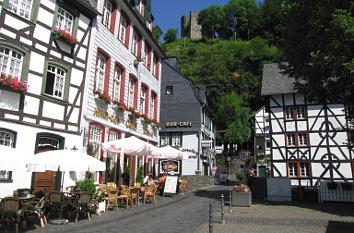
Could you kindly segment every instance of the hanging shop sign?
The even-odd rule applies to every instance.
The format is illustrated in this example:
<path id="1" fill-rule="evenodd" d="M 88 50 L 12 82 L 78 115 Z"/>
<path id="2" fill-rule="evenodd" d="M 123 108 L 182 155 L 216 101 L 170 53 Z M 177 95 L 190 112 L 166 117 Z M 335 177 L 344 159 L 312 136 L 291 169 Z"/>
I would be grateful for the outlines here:
<path id="1" fill-rule="evenodd" d="M 192 121 L 179 121 L 181 122 L 175 121 L 168 121 L 170 122 L 166 122 L 165 125 L 166 128 L 171 128 L 186 127 L 191 127 L 193 126 Z"/>

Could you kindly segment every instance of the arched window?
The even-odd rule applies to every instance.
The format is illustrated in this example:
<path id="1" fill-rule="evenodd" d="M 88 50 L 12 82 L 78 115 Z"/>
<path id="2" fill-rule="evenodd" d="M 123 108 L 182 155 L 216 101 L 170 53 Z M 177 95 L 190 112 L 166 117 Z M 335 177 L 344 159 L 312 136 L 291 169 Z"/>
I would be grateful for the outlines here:
<path id="1" fill-rule="evenodd" d="M 47 68 L 46 80 L 45 85 L 45 94 L 49 95 L 58 99 L 64 99 L 65 83 L 67 72 L 66 70 L 58 66 L 51 64 L 49 64 Z"/>

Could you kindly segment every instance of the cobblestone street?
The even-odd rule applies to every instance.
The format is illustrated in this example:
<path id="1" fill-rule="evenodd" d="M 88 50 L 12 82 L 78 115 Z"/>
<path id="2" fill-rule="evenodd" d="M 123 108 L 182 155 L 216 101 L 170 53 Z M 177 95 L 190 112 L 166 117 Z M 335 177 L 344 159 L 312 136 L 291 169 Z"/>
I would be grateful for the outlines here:
<path id="1" fill-rule="evenodd" d="M 116 232 L 129 233 L 133 232 L 156 233 L 176 233 L 180 232 L 195 233 L 208 233 L 208 206 L 209 202 L 214 202 L 214 233 L 234 233 L 238 232 L 249 233 L 267 233 L 291 233 L 295 232 L 314 233 L 340 233 L 353 232 L 354 226 L 354 204 L 332 203 L 316 204 L 318 203 L 300 203 L 284 204 L 263 202 L 255 203 L 250 207 L 232 207 L 232 213 L 228 212 L 228 186 L 212 186 L 193 193 L 187 193 L 173 197 L 167 197 L 163 198 L 159 196 L 158 205 L 148 204 L 133 208 L 126 209 L 120 208 L 119 212 L 111 210 L 99 216 L 93 215 L 91 222 L 86 219 L 82 219 L 78 223 L 70 222 L 69 224 L 60 226 L 48 224 L 42 230 L 37 224 L 32 228 L 22 229 L 21 232 L 36 233 L 41 233 L 78 232 L 82 233 L 99 232 L 111 233 Z M 220 197 L 222 192 L 226 196 L 225 216 L 226 224 L 220 224 Z M 7 229 L 1 229 L 5 232 L 12 232 Z"/>

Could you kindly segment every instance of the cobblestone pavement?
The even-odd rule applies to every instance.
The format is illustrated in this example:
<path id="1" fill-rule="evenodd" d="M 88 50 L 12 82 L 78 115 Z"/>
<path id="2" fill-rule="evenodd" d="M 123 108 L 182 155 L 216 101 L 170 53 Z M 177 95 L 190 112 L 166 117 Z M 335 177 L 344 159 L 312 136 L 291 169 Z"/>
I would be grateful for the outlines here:
<path id="1" fill-rule="evenodd" d="M 22 230 L 22 232 L 35 233 L 61 233 L 66 232 L 89 233 L 94 232 L 117 233 L 115 232 L 124 233 L 142 232 L 147 233 L 168 233 L 191 232 L 196 232 L 203 223 L 207 221 L 208 217 L 208 202 L 213 198 L 208 196 L 199 196 L 200 192 L 192 193 L 193 192 L 173 197 L 158 197 L 158 205 L 148 204 L 126 209 L 120 208 L 119 212 L 113 210 L 103 213 L 99 216 L 93 215 L 90 222 L 86 219 L 81 219 L 78 223 L 70 222 L 66 225 L 55 225 L 47 224 L 45 228 L 41 229 L 36 223 L 32 229 L 28 228 Z M 223 186 L 212 186 L 207 188 L 218 193 L 218 190 L 226 188 Z"/>
<path id="2" fill-rule="evenodd" d="M 235 233 L 239 232 L 248 233 L 297 233 L 301 232 L 308 233 L 350 233 L 354 232 L 354 204 L 327 203 L 323 204 L 311 203 L 298 203 L 284 204 L 264 202 L 255 203 L 250 207 L 232 207 L 232 213 L 228 212 L 228 186 L 211 186 L 199 191 L 173 197 L 158 198 L 158 205 L 148 204 L 137 207 L 125 209 L 121 208 L 119 212 L 111 210 L 98 216 L 94 215 L 90 222 L 86 219 L 82 219 L 78 223 L 70 222 L 69 224 L 60 226 L 48 224 L 42 229 L 36 224 L 31 228 L 22 229 L 21 232 L 36 233 L 67 233 L 72 232 L 83 233 L 100 232 L 111 233 L 115 232 L 124 233 L 142 232 L 147 233 L 177 233 L 181 232 L 190 233 L 208 233 L 208 207 L 209 202 L 214 202 L 214 216 L 213 233 Z M 225 216 L 226 224 L 220 224 L 220 197 L 222 192 L 226 196 Z M 1 228 L 0 233 L 14 232 L 7 229 Z"/>
<path id="3" fill-rule="evenodd" d="M 221 220 L 220 213 L 220 207 L 216 207 L 213 212 L 215 217 L 213 227 L 213 233 L 235 233 L 239 232 L 246 233 L 297 233 L 301 232 L 306 233 L 354 233 L 354 204 L 334 203 L 325 203 L 321 204 L 315 203 L 272 203 L 266 202 L 256 203 L 249 207 L 231 207 L 232 212 L 229 213 L 228 201 L 225 208 L 225 224 L 220 224 Z M 209 233 L 209 227 L 205 222 L 196 233 Z"/>

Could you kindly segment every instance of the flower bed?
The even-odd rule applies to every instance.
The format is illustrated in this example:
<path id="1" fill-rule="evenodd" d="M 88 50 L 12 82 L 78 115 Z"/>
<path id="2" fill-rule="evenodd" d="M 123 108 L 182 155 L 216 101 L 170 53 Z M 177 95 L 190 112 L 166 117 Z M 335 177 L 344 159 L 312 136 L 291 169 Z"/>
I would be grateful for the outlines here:
<path id="1" fill-rule="evenodd" d="M 14 77 L 10 75 L 1 75 L 0 78 L 0 85 L 4 86 L 7 89 L 15 91 L 22 93 L 26 93 L 28 87 L 26 82 L 23 82 L 19 81 L 17 77 Z"/>

